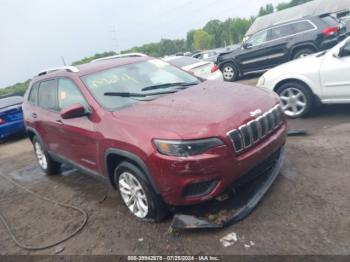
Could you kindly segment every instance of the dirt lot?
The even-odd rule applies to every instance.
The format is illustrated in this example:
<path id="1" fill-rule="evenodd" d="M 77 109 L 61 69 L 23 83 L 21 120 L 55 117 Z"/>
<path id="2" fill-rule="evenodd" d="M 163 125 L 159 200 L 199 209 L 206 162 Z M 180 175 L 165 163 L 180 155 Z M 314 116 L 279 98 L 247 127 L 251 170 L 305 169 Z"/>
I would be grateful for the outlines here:
<path id="1" fill-rule="evenodd" d="M 40 194 L 59 201 L 79 206 L 89 214 L 88 224 L 78 235 L 56 247 L 40 251 L 25 251 L 16 246 L 0 222 L 0 254 L 53 254 L 59 250 L 63 254 L 350 254 L 350 207 L 349 203 L 350 181 L 350 106 L 328 106 L 320 108 L 310 119 L 290 121 L 290 127 L 308 130 L 310 136 L 289 138 L 287 145 L 287 158 L 281 174 L 256 210 L 242 222 L 221 230 L 192 231 L 168 233 L 170 219 L 160 224 L 153 224 L 141 222 L 131 216 L 123 205 L 120 198 L 105 179 L 82 174 L 70 169 L 58 176 L 47 177 L 38 169 L 31 145 L 26 138 L 15 139 L 0 145 L 0 172 Z M 82 220 L 81 215 L 75 211 L 50 204 L 34 197 L 0 177 L 0 210 L 19 240 L 28 245 L 42 245 L 61 239 L 74 230 Z M 224 248 L 218 240 L 230 232 L 236 232 L 239 239 L 235 245 Z M 243 80 L 249 84 L 254 83 L 254 79 Z M 249 247 L 245 246 L 251 241 L 255 243 Z"/>

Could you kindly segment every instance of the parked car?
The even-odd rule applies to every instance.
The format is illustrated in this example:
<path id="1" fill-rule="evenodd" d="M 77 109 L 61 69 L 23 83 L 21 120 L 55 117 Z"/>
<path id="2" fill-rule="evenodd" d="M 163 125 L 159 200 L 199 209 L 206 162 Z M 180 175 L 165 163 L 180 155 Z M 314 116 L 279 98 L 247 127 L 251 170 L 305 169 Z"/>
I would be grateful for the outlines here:
<path id="1" fill-rule="evenodd" d="M 202 60 L 214 62 L 218 61 L 217 60 L 218 55 L 219 57 L 220 51 L 218 50 L 205 50 L 207 51 L 202 51 L 194 54 L 192 57 L 197 59 Z"/>
<path id="2" fill-rule="evenodd" d="M 234 81 L 242 76 L 253 73 L 260 73 L 288 61 L 309 55 L 316 52 L 330 48 L 337 44 L 339 40 L 345 37 L 346 31 L 345 26 L 334 18 L 328 15 L 321 16 L 309 16 L 282 23 L 258 32 L 243 43 L 241 48 L 231 52 L 221 54 L 218 58 L 217 63 L 223 73 L 224 79 L 228 81 Z"/>
<path id="3" fill-rule="evenodd" d="M 84 172 L 105 175 L 115 188 L 119 190 L 121 197 L 132 214 L 141 219 L 159 221 L 166 213 L 166 206 L 190 205 L 203 202 L 220 195 L 251 170 L 263 165 L 254 175 L 273 170 L 274 174 L 266 183 L 262 183 L 256 197 L 244 211 L 245 215 L 257 205 L 258 200 L 267 191 L 279 170 L 286 137 L 286 124 L 280 105 L 278 96 L 273 92 L 254 87 L 239 85 L 234 86 L 224 81 L 205 81 L 161 60 L 147 57 L 131 57 L 101 61 L 74 67 L 55 68 L 41 72 L 38 76 L 34 77 L 26 94 L 23 107 L 27 132 L 33 144 L 40 168 L 48 175 L 59 173 L 61 163 L 69 164 Z"/>
<path id="4" fill-rule="evenodd" d="M 345 103 L 350 103 L 350 37 L 340 43 L 330 50 L 321 52 L 307 57 L 284 64 L 268 71 L 258 80 L 258 87 L 265 87 L 276 92 L 280 97 L 283 109 L 286 115 L 293 118 L 302 117 L 306 116 L 318 101 L 324 104 Z"/>
<path id="5" fill-rule="evenodd" d="M 197 52 L 191 56 L 197 59 L 208 61 L 210 61 L 216 63 L 218 56 L 222 53 L 229 52 L 227 51 L 232 51 L 240 47 L 240 45 L 234 44 L 235 45 L 231 45 L 224 48 L 220 48 L 209 50 L 208 50 Z"/>
<path id="6" fill-rule="evenodd" d="M 190 72 L 199 77 L 210 80 L 223 80 L 223 77 L 221 72 L 216 64 L 212 62 L 206 61 L 202 61 L 198 59 L 192 57 L 184 56 L 176 56 L 172 57 L 168 57 L 163 59 L 165 61 L 177 67 L 181 68 L 186 71 Z"/>
<path id="7" fill-rule="evenodd" d="M 24 133 L 25 129 L 24 127 L 24 123 L 22 109 L 23 98 L 19 96 L 11 96 L 13 97 L 0 98 L 0 141 L 12 135 L 20 133 Z"/>

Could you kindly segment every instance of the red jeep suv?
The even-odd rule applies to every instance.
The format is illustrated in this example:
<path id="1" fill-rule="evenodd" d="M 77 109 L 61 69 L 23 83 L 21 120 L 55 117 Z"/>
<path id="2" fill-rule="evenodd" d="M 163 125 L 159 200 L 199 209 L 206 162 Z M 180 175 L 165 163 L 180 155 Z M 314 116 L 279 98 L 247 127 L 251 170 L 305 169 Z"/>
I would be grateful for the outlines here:
<path id="1" fill-rule="evenodd" d="M 219 196 L 240 178 L 265 161 L 272 155 L 281 155 L 286 138 L 286 123 L 280 107 L 278 96 L 268 90 L 220 81 L 205 81 L 194 76 L 161 60 L 148 57 L 128 57 L 95 62 L 76 67 L 70 66 L 50 69 L 42 72 L 32 80 L 25 97 L 23 108 L 27 132 L 33 144 L 39 165 L 44 172 L 49 175 L 59 173 L 61 164 L 65 163 L 84 172 L 105 175 L 119 192 L 127 207 L 136 217 L 147 220 L 160 221 L 166 213 L 167 207 L 197 204 Z"/>

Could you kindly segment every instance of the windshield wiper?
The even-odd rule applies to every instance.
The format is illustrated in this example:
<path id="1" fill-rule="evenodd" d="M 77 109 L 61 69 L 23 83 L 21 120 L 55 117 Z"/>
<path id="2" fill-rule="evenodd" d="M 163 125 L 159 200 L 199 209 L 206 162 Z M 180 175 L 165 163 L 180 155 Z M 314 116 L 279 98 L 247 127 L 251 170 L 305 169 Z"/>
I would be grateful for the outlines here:
<path id="1" fill-rule="evenodd" d="M 174 90 L 172 91 L 163 92 L 147 93 L 138 93 L 120 92 L 107 92 L 103 94 L 106 96 L 112 96 L 129 97 L 140 97 L 155 96 L 165 94 L 174 93 L 178 91 Z"/>
<path id="2" fill-rule="evenodd" d="M 141 89 L 141 91 L 146 91 L 158 89 L 167 88 L 176 86 L 185 87 L 198 84 L 200 82 L 188 82 L 190 83 L 184 82 L 176 82 L 172 83 L 167 83 L 155 85 L 149 86 Z"/>

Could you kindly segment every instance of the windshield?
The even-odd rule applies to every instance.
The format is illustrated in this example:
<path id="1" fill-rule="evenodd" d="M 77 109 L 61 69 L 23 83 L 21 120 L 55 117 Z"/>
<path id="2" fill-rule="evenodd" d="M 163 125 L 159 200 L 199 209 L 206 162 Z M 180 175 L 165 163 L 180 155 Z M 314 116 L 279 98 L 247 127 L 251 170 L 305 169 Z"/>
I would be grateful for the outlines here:
<path id="1" fill-rule="evenodd" d="M 197 78 L 161 60 L 153 59 L 153 60 L 121 66 L 82 77 L 83 81 L 96 99 L 102 106 L 110 110 L 114 110 L 130 106 L 141 101 L 148 101 L 170 93 L 183 89 L 200 82 Z"/>

